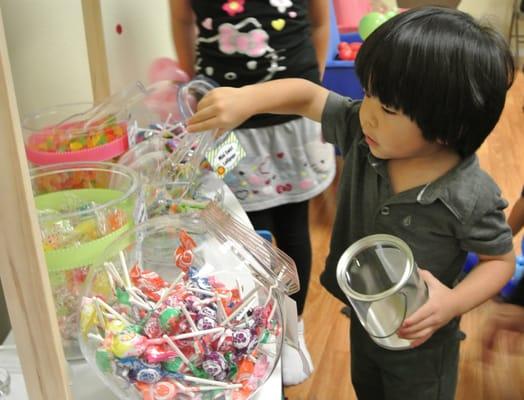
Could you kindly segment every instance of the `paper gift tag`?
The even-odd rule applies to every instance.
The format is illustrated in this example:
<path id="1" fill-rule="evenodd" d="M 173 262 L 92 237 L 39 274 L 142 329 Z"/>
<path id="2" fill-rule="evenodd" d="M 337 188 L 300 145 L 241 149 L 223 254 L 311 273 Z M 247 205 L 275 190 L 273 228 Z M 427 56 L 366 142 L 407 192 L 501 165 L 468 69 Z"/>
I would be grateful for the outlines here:
<path id="1" fill-rule="evenodd" d="M 222 178 L 229 172 L 237 166 L 240 160 L 246 156 L 246 153 L 234 132 L 230 132 L 226 139 L 205 154 L 209 163 L 217 175 Z"/>

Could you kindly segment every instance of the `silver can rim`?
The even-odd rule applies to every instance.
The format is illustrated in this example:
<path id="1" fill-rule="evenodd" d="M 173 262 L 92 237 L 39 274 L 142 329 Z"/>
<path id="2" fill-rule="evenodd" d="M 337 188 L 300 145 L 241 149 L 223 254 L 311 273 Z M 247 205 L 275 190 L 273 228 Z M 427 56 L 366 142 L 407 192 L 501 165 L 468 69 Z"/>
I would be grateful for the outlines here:
<path id="1" fill-rule="evenodd" d="M 399 292 L 400 288 L 409 280 L 415 266 L 413 254 L 409 246 L 401 239 L 395 236 L 387 234 L 373 234 L 365 237 L 357 241 L 347 248 L 341 256 L 337 264 L 337 280 L 340 287 L 351 299 L 364 302 L 373 302 L 378 301 L 390 296 L 395 293 Z M 358 253 L 368 248 L 374 247 L 378 244 L 385 244 L 394 246 L 403 252 L 406 257 L 406 267 L 400 280 L 392 287 L 382 292 L 374 294 L 364 294 L 356 291 L 350 287 L 347 281 L 345 272 L 350 260 Z"/>

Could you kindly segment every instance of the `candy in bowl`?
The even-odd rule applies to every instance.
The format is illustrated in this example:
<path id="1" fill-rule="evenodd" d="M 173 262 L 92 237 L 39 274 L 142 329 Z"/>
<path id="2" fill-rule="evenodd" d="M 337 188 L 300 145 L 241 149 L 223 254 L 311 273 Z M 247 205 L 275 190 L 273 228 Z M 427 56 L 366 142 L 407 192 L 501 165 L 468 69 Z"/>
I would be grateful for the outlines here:
<path id="1" fill-rule="evenodd" d="M 69 359 L 82 358 L 77 344 L 78 314 L 81 296 L 81 288 L 90 267 L 103 250 L 117 237 L 130 229 L 134 224 L 134 218 L 138 189 L 138 178 L 133 171 L 123 166 L 100 162 L 82 162 L 51 165 L 31 169 L 32 188 L 37 211 L 45 258 L 49 274 L 54 302 L 66 357 Z"/>
<path id="2" fill-rule="evenodd" d="M 140 225 L 117 240 L 109 247 L 89 274 L 81 309 L 79 341 L 85 358 L 114 393 L 121 399 L 249 399 L 258 391 L 271 374 L 279 358 L 283 339 L 284 320 L 282 314 L 283 295 L 298 291 L 298 279 L 294 263 L 285 255 L 220 209 L 216 204 L 211 203 L 201 212 L 158 217 Z"/>

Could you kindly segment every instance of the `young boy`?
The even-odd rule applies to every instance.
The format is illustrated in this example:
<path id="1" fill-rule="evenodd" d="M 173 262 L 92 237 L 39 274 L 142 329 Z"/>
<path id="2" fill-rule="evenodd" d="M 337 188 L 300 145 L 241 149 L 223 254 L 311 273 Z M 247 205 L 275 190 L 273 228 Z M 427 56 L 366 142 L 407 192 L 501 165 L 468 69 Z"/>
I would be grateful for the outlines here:
<path id="1" fill-rule="evenodd" d="M 405 321 L 398 334 L 412 341 L 412 350 L 392 351 L 381 348 L 374 343 L 356 318 L 351 323 L 351 358 L 352 382 L 359 399 L 453 399 L 456 387 L 459 347 L 459 316 L 492 297 L 512 275 L 514 267 L 511 232 L 505 220 L 503 210 L 507 205 L 495 183 L 480 168 L 475 152 L 495 126 L 503 109 L 506 93 L 513 80 L 514 68 L 512 57 L 503 38 L 491 29 L 481 26 L 465 13 L 443 8 L 429 7 L 409 10 L 390 19 L 369 36 L 361 48 L 356 61 L 356 70 L 366 94 L 362 102 L 351 101 L 314 84 L 298 79 L 275 81 L 236 89 L 223 88 L 213 91 L 200 102 L 198 111 L 190 121 L 189 130 L 196 131 L 219 128 L 222 132 L 234 127 L 253 114 L 266 112 L 302 115 L 322 122 L 323 138 L 339 147 L 345 162 L 341 176 L 336 217 L 326 267 L 321 277 L 322 285 L 342 302 L 349 303 L 336 281 L 337 260 L 346 248 L 364 236 L 380 233 L 396 235 L 410 246 L 429 289 L 429 301 Z M 475 251 L 482 262 L 462 281 L 457 281 L 468 251 Z"/>

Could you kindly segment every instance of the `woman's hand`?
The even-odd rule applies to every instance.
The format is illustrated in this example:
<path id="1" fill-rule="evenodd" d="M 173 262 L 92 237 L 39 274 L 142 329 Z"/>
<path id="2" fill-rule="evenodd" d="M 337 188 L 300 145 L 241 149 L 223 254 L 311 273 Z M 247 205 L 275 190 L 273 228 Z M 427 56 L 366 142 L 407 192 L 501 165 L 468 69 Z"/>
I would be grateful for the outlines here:
<path id="1" fill-rule="evenodd" d="M 416 347 L 428 340 L 438 329 L 446 324 L 457 315 L 458 310 L 454 302 L 453 291 L 438 280 L 428 270 L 419 270 L 419 273 L 426 283 L 429 291 L 429 297 L 427 302 L 406 319 L 397 334 L 401 337 L 412 341 L 411 346 Z"/>
<path id="2" fill-rule="evenodd" d="M 227 131 L 236 127 L 249 118 L 253 113 L 249 105 L 253 103 L 253 99 L 249 97 L 249 86 L 241 88 L 221 87 L 212 90 L 202 98 L 197 107 L 197 111 L 188 121 L 187 127 L 189 132 L 195 132 L 213 130 L 217 130 L 217 134 L 220 135 Z"/>

